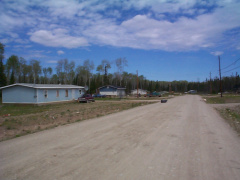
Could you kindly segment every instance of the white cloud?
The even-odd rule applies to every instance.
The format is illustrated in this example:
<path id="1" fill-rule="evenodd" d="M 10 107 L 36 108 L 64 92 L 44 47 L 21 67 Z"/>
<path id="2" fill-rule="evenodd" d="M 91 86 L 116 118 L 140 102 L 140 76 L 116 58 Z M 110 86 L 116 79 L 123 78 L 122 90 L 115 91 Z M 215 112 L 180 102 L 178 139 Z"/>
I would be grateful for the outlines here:
<path id="1" fill-rule="evenodd" d="M 158 1 L 154 0 L 147 0 L 149 1 L 143 0 L 137 0 L 139 1 L 133 0 L 129 0 L 127 1 L 123 1 L 124 7 L 128 8 L 126 9 L 134 8 L 140 10 L 141 10 L 147 7 L 151 9 L 154 13 L 178 13 L 179 11 L 183 11 L 184 13 L 191 14 L 193 13 L 193 8 L 198 2 L 200 5 L 201 1 L 195 0 L 190 0 L 192 1 L 186 0 L 173 1 L 165 0 Z M 208 2 L 208 4 L 211 4 L 211 2 Z"/>
<path id="2" fill-rule="evenodd" d="M 92 43 L 97 44 L 111 45 L 113 46 L 137 48 L 144 49 L 159 49 L 169 51 L 182 51 L 193 50 L 201 48 L 213 47 L 217 42 L 223 38 L 223 33 L 227 30 L 240 26 L 239 20 L 240 18 L 240 14 L 237 8 L 229 7 L 219 9 L 211 14 L 203 14 L 194 19 L 183 17 L 174 22 L 170 22 L 166 20 L 156 20 L 145 15 L 138 15 L 130 19 L 124 21 L 119 25 L 108 20 L 102 20 L 94 24 L 85 30 L 84 34 Z M 231 13 L 235 14 L 237 15 L 233 17 Z"/>
<path id="3" fill-rule="evenodd" d="M 0 14 L 0 32 L 4 32 L 5 30 L 7 33 L 7 29 L 11 30 L 16 27 L 21 26 L 23 25 L 23 21 L 17 17 L 14 17 L 10 15 L 6 14 Z"/>
<path id="4" fill-rule="evenodd" d="M 163 0 L 159 1 L 153 0 L 127 0 L 129 1 L 115 0 L 108 1 L 92 0 L 83 1 L 67 0 L 58 1 L 52 0 L 36 0 L 34 1 L 22 0 L 10 2 L 4 1 L 3 5 L 0 9 L 0 37 L 6 42 L 13 42 L 22 43 L 27 42 L 26 37 L 22 38 L 17 31 L 20 30 L 25 34 L 29 33 L 31 41 L 41 44 L 45 46 L 56 47 L 74 48 L 86 46 L 90 44 L 103 45 L 107 45 L 119 47 L 127 47 L 143 49 L 157 49 L 169 51 L 185 51 L 211 47 L 215 46 L 225 38 L 224 32 L 240 26 L 240 3 L 234 0 L 210 1 L 210 2 L 195 0 L 190 1 L 186 0 L 176 1 Z M 144 10 L 149 9 L 146 14 L 123 16 L 122 12 L 132 12 L 135 10 Z M 173 22 L 169 20 L 167 14 L 176 15 L 179 13 L 192 15 L 197 14 L 192 18 L 177 15 Z M 205 13 L 212 4 L 216 7 L 212 12 Z M 201 8 L 197 9 L 197 5 L 201 4 Z M 9 32 L 6 37 L 4 32 Z M 123 18 L 119 20 L 116 21 L 117 18 Z M 230 39 L 225 40 L 230 43 Z M 33 6 L 38 8 L 31 9 Z"/>
<path id="5" fill-rule="evenodd" d="M 216 52 L 211 52 L 211 54 L 215 56 L 219 56 L 223 54 L 223 52 L 221 51 L 214 51 Z"/>
<path id="6" fill-rule="evenodd" d="M 40 30 L 30 34 L 32 36 L 30 37 L 31 41 L 47 46 L 53 47 L 57 47 L 74 48 L 85 46 L 88 46 L 88 43 L 86 39 L 82 37 L 75 37 L 67 34 L 65 29 L 56 29 L 55 31 L 51 32 L 52 31 Z"/>
<path id="7" fill-rule="evenodd" d="M 23 39 L 17 38 L 15 39 L 14 40 L 14 41 L 21 44 L 26 44 L 30 42 L 26 39 Z"/>
<path id="8" fill-rule="evenodd" d="M 4 39 L 0 39 L 0 42 L 4 44 L 6 44 L 12 41 L 7 38 L 2 38 Z"/>
<path id="9" fill-rule="evenodd" d="M 33 46 L 29 45 L 24 45 L 20 44 L 22 45 L 15 45 L 12 47 L 17 48 L 22 48 L 26 49 L 27 48 L 31 48 Z"/>
<path id="10" fill-rule="evenodd" d="M 60 55 L 64 54 L 64 51 L 60 50 L 56 52 L 58 53 L 56 54 Z"/>

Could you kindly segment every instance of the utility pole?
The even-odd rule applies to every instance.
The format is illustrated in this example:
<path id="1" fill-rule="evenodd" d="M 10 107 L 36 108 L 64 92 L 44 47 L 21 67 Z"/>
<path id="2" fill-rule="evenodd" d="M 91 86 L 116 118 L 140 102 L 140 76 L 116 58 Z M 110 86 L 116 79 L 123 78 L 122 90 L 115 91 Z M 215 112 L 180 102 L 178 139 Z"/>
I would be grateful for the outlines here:
<path id="1" fill-rule="evenodd" d="M 211 71 L 210 73 L 210 94 L 212 94 L 212 84 L 211 75 Z"/>
<path id="2" fill-rule="evenodd" d="M 220 86 L 221 98 L 222 96 L 222 84 L 221 75 L 221 71 L 220 60 L 220 56 L 218 56 L 219 62 L 219 70 L 220 82 Z"/>
<path id="3" fill-rule="evenodd" d="M 137 98 L 139 98 L 138 89 L 138 83 L 139 85 L 138 78 L 138 69 L 137 71 Z"/>

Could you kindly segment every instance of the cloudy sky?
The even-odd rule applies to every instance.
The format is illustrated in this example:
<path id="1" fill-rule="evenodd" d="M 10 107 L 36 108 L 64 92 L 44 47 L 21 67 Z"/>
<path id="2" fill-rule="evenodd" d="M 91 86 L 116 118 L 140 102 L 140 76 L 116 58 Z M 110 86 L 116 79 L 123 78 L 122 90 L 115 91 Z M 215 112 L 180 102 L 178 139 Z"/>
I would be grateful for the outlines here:
<path id="1" fill-rule="evenodd" d="M 128 61 L 128 66 L 124 68 L 127 72 L 136 73 L 136 69 L 141 74 L 151 80 L 164 80 L 168 81 L 176 80 L 203 81 L 209 77 L 210 71 L 213 77 L 218 75 L 218 55 L 220 55 L 224 76 L 230 75 L 240 71 L 240 30 L 240 0 L 234 0 L 115 0 L 4 0 L 0 0 L 0 42 L 6 45 L 5 50 L 5 60 L 13 54 L 20 56 L 28 60 L 35 59 L 41 61 L 41 65 L 45 67 L 51 66 L 55 68 L 57 60 L 66 58 L 70 61 L 75 61 L 76 65 L 81 65 L 85 59 L 89 59 L 93 61 L 96 66 L 100 64 L 101 60 L 106 59 L 112 62 L 119 57 L 125 57 Z M 116 70 L 113 64 L 111 72 Z"/>

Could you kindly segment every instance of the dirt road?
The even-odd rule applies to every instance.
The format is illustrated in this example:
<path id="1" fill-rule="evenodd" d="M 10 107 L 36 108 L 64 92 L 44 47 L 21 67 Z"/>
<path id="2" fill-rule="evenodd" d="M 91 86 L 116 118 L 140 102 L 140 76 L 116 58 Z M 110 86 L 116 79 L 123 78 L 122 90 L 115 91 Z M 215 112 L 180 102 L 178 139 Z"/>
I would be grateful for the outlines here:
<path id="1" fill-rule="evenodd" d="M 136 108 L 107 116 L 60 127 L 50 130 L 6 141 L 0 143 L 0 179 L 42 179 L 101 179 L 105 180 L 120 179 L 131 179 L 144 180 L 148 179 L 165 180 L 179 179 L 184 180 L 199 180 L 240 179 L 240 139 L 237 135 L 217 113 L 212 107 L 204 103 L 198 95 L 189 95 L 171 99 L 165 104 L 158 103 Z"/>

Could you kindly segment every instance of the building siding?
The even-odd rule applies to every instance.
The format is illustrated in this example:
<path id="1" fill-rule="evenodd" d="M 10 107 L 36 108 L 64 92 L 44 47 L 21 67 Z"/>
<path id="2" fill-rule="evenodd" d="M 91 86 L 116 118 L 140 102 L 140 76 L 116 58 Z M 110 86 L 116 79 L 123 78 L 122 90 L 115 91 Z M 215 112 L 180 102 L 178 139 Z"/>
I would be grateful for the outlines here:
<path id="1" fill-rule="evenodd" d="M 28 104 L 45 103 L 57 102 L 62 101 L 67 101 L 76 100 L 79 98 L 78 97 L 82 96 L 85 92 L 83 88 L 75 89 L 70 89 L 62 88 L 64 89 L 56 88 L 49 88 L 41 89 L 16 85 L 17 86 L 13 86 L 6 88 L 2 89 L 2 103 L 24 103 Z M 66 90 L 68 90 L 68 96 L 66 96 Z M 45 98 L 45 90 L 47 95 Z M 57 94 L 57 90 L 58 92 L 58 97 Z"/>
<path id="2" fill-rule="evenodd" d="M 125 95 L 125 90 L 117 90 L 117 96 L 125 96 L 126 94 Z"/>
<path id="3" fill-rule="evenodd" d="M 110 86 L 109 87 L 107 86 L 105 87 L 104 87 L 100 89 L 99 90 L 100 94 L 110 96 L 118 96 L 122 95 L 120 96 L 125 96 L 125 90 L 123 89 L 117 89 Z"/>
<path id="4" fill-rule="evenodd" d="M 104 87 L 100 89 L 100 92 L 115 92 L 116 90 L 116 88 L 110 87 Z"/>
<path id="5" fill-rule="evenodd" d="M 80 95 L 79 92 L 80 89 L 40 89 L 38 91 L 38 103 L 46 103 L 50 102 L 65 101 L 75 100 L 83 94 Z M 44 95 L 45 90 L 47 90 L 47 97 L 45 97 L 45 93 Z M 66 96 L 66 90 L 68 91 L 68 96 Z M 59 92 L 59 96 L 57 98 L 57 91 Z"/>
<path id="6" fill-rule="evenodd" d="M 111 91 L 103 92 L 100 91 L 101 96 L 102 95 L 113 96 L 117 96 L 117 92 L 115 91 L 116 92 Z"/>
<path id="7" fill-rule="evenodd" d="M 5 103 L 35 103 L 37 102 L 36 93 L 36 89 L 31 88 L 27 87 L 19 86 L 12 86 L 14 87 L 5 88 L 7 89 L 2 89 L 2 102 Z"/>

